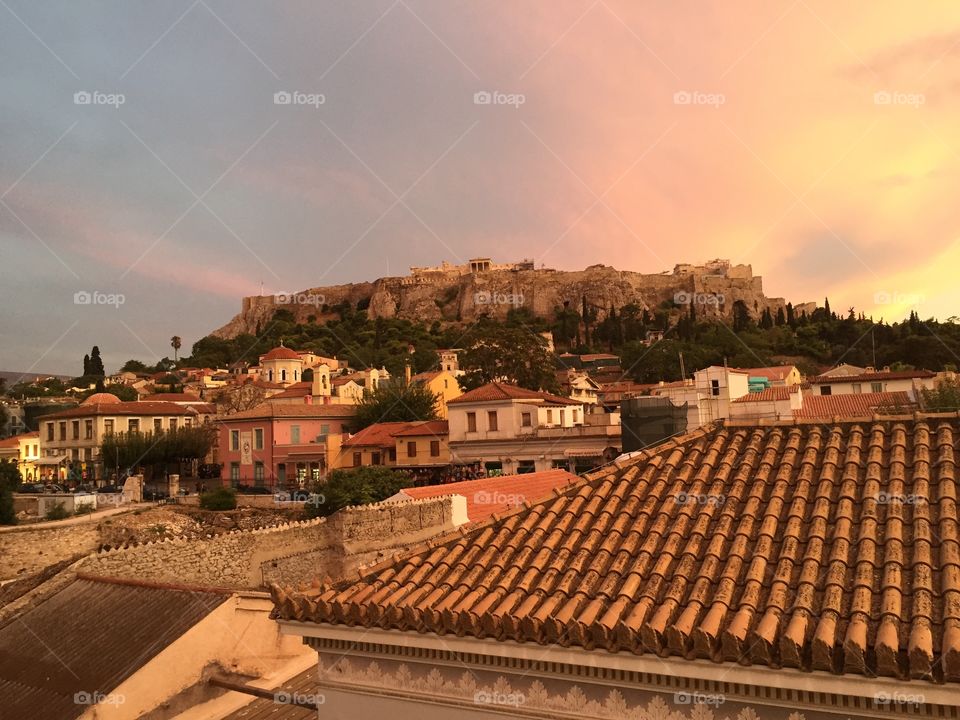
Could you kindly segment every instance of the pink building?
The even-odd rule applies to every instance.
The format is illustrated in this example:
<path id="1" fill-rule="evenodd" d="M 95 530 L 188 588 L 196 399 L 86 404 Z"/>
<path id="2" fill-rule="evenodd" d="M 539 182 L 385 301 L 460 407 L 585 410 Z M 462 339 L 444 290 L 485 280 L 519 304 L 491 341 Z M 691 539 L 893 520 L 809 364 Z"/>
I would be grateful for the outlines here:
<path id="1" fill-rule="evenodd" d="M 258 486 L 284 490 L 303 487 L 325 477 L 329 463 L 339 452 L 342 434 L 356 411 L 353 405 L 294 404 L 274 403 L 267 401 L 256 408 L 220 418 L 220 459 L 224 463 L 223 478 L 225 484 Z"/>

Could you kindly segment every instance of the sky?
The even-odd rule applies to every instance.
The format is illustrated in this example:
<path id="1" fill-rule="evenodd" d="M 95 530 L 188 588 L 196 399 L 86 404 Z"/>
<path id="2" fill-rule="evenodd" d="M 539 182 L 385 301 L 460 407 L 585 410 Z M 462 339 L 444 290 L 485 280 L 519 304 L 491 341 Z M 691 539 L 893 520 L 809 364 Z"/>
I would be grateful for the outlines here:
<path id="1" fill-rule="evenodd" d="M 751 264 L 768 294 L 798 302 L 830 298 L 832 308 L 897 321 L 915 308 L 923 318 L 959 315 L 956 189 L 960 173 L 960 16 L 954 2 L 675 0 L 668 3 L 631 0 L 296 0 L 185 0 L 117 2 L 0 0 L 0 370 L 80 374 L 82 355 L 98 344 L 109 372 L 131 357 L 150 362 L 171 354 L 170 336 L 182 336 L 184 349 L 237 314 L 242 297 L 405 274 L 408 267 L 487 256 L 502 262 L 532 257 L 538 265 L 573 270 L 599 263 L 646 273 L 717 258 Z"/>

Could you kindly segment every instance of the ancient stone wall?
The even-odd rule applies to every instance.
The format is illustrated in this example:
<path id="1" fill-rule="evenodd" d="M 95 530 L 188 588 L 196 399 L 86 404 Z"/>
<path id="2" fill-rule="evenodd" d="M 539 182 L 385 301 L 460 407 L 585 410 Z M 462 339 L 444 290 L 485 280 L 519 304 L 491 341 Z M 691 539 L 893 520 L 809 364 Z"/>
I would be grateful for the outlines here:
<path id="1" fill-rule="evenodd" d="M 35 573 L 46 567 L 81 554 L 93 552 L 99 546 L 99 530 L 97 522 L 83 522 L 51 528 L 39 528 L 35 526 L 14 527 L 0 532 L 0 580 L 10 579 L 22 575 Z"/>

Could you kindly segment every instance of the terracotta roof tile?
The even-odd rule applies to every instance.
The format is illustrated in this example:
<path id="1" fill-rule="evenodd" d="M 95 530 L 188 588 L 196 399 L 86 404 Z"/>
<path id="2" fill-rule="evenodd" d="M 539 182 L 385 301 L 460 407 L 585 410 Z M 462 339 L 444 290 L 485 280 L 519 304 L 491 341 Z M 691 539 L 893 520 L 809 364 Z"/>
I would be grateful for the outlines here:
<path id="1" fill-rule="evenodd" d="M 491 382 L 447 401 L 448 404 L 510 400 L 527 400 L 567 405 L 582 404 L 571 399 L 540 391 L 535 391 L 499 382 Z"/>
<path id="2" fill-rule="evenodd" d="M 763 402 L 770 401 L 784 401 L 789 400 L 791 392 L 796 392 L 799 386 L 774 386 L 758 392 L 751 392 L 734 400 L 735 403 Z"/>
<path id="3" fill-rule="evenodd" d="M 595 648 L 860 675 L 960 682 L 960 528 L 957 510 L 957 462 L 960 416 L 943 414 L 828 423 L 805 421 L 707 427 L 643 452 L 629 462 L 603 468 L 539 501 L 507 510 L 468 532 L 446 535 L 423 548 L 367 569 L 359 580 L 302 592 L 273 587 L 279 618 Z"/>
<path id="4" fill-rule="evenodd" d="M 343 447 L 354 447 L 365 446 L 382 447 L 394 445 L 394 435 L 398 432 L 406 429 L 413 423 L 407 422 L 381 422 L 369 426 L 356 433 L 342 443 Z"/>
<path id="5" fill-rule="evenodd" d="M 826 384 L 849 383 L 891 380 L 916 379 L 928 379 L 936 377 L 936 373 L 925 370 L 914 370 L 892 371 L 885 371 L 865 372 L 852 375 L 820 375 L 809 379 L 809 384 Z"/>
<path id="6" fill-rule="evenodd" d="M 269 400 L 253 408 L 223 417 L 224 422 L 247 419 L 262 419 L 295 417 L 318 418 L 346 418 L 353 417 L 356 412 L 356 406 L 343 404 L 309 404 L 271 403 Z"/>
<path id="7" fill-rule="evenodd" d="M 799 418 L 869 417 L 876 412 L 888 414 L 899 414 L 913 410 L 917 407 L 906 391 L 853 394 L 817 395 L 809 393 L 804 394 L 801 408 L 793 413 Z"/>

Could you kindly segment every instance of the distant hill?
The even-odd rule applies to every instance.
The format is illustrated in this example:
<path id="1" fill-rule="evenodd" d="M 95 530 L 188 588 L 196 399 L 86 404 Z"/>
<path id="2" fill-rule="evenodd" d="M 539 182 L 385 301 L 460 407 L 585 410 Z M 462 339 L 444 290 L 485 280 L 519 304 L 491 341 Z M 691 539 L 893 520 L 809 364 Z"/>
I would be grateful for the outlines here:
<path id="1" fill-rule="evenodd" d="M 22 372 L 12 371 L 0 371 L 0 379 L 5 380 L 8 387 L 20 382 L 32 382 L 53 377 L 62 380 L 68 380 L 73 379 L 73 376 L 67 375 L 48 373 Z"/>

